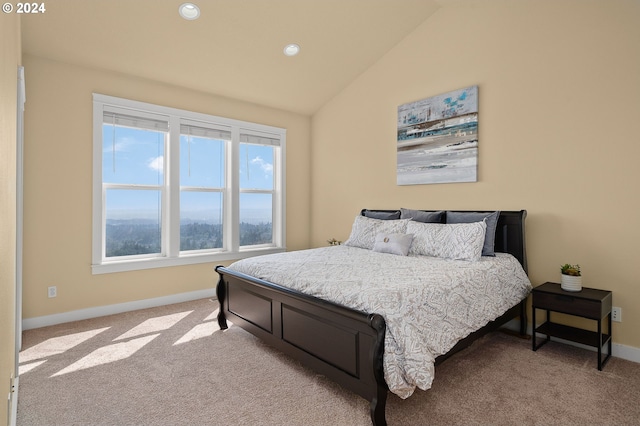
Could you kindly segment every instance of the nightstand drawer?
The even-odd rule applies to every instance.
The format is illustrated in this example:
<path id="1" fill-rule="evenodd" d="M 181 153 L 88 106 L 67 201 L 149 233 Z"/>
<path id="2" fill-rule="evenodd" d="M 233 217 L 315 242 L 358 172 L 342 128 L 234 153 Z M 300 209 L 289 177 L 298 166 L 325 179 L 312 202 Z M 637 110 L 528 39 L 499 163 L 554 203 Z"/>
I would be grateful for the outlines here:
<path id="1" fill-rule="evenodd" d="M 609 297 L 608 308 L 606 303 L 599 301 L 589 300 L 567 294 L 555 294 L 540 292 L 533 292 L 533 306 L 537 308 L 551 310 L 557 312 L 579 316 L 591 319 L 600 319 L 607 315 L 610 311 L 611 302 Z"/>

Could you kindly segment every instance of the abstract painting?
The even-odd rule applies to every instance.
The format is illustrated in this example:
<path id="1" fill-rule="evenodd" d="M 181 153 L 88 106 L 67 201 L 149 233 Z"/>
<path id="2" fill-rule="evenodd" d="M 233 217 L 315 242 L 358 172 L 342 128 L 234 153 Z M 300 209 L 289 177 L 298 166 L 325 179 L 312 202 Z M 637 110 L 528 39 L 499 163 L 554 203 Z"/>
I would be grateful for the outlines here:
<path id="1" fill-rule="evenodd" d="M 403 105 L 398 106 L 397 129 L 397 185 L 405 185 L 464 182 L 477 182 L 478 148 L 478 86 L 472 86 Z"/>

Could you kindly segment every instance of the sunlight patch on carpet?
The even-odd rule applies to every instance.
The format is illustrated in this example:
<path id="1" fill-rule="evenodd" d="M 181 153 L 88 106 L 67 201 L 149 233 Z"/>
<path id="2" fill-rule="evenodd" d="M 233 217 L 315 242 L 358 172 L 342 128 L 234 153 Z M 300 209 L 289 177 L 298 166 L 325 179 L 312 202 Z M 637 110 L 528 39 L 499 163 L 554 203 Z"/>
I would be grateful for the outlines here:
<path id="1" fill-rule="evenodd" d="M 205 323 L 199 324 L 194 327 L 172 345 L 177 345 L 195 340 L 202 338 L 209 337 L 221 329 L 216 322 L 207 322 Z"/>
<path id="2" fill-rule="evenodd" d="M 185 317 L 194 311 L 187 311 L 184 312 L 148 319 L 115 339 L 114 341 L 125 339 L 138 336 L 145 334 L 156 333 L 160 331 L 166 330 L 172 327 Z"/>
<path id="3" fill-rule="evenodd" d="M 60 371 L 51 376 L 52 377 L 63 375 L 72 372 L 110 363 L 128 358 L 161 334 L 156 334 L 106 346 L 100 348 Z"/>
<path id="4" fill-rule="evenodd" d="M 43 361 L 38 361 L 26 364 L 23 364 L 19 366 L 19 375 L 22 375 L 47 362 L 47 360 L 41 360 Z"/>
<path id="5" fill-rule="evenodd" d="M 86 341 L 104 331 L 109 329 L 111 327 L 107 327 L 98 329 L 51 338 L 45 341 L 25 350 L 19 354 L 19 362 L 22 363 L 33 361 L 33 360 L 46 358 L 63 353 L 72 348 Z"/>
<path id="6" fill-rule="evenodd" d="M 217 320 L 217 316 L 218 316 L 219 309 L 215 309 L 211 314 L 206 317 L 203 321 L 208 321 Z"/>

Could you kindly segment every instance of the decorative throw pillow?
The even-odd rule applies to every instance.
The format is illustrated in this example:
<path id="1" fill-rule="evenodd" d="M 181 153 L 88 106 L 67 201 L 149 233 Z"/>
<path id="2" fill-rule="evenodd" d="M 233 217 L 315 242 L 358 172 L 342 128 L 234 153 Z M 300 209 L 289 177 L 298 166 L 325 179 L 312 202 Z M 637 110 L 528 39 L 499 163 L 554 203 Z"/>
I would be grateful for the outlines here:
<path id="1" fill-rule="evenodd" d="M 344 245 L 368 249 L 373 249 L 376 236 L 381 233 L 405 233 L 407 224 L 411 219 L 385 220 L 369 218 L 359 215 L 357 215 L 354 221 L 349 239 L 345 241 Z"/>
<path id="2" fill-rule="evenodd" d="M 401 208 L 400 219 L 412 219 L 415 221 L 426 223 L 441 223 L 444 211 L 427 212 L 416 210 Z"/>
<path id="3" fill-rule="evenodd" d="M 400 219 L 400 211 L 395 211 L 387 212 L 379 211 L 365 210 L 364 212 L 364 216 L 370 218 L 372 218 L 384 220 L 395 220 Z"/>
<path id="4" fill-rule="evenodd" d="M 397 255 L 407 256 L 409 250 L 413 239 L 413 234 L 397 234 L 381 233 L 376 236 L 373 251 L 377 252 L 394 254 Z"/>
<path id="5" fill-rule="evenodd" d="M 478 222 L 486 219 L 487 228 L 482 253 L 483 256 L 495 256 L 494 245 L 495 247 L 495 235 L 500 211 L 485 213 L 487 212 L 456 212 L 446 211 L 446 223 L 463 223 Z"/>
<path id="6" fill-rule="evenodd" d="M 410 249 L 409 254 L 422 255 L 437 257 L 448 259 L 476 261 L 481 258 L 486 229 L 487 227 L 485 221 L 461 224 L 446 224 L 424 223 L 416 222 L 412 221 L 407 224 L 407 233 L 414 234 L 413 242 Z"/>

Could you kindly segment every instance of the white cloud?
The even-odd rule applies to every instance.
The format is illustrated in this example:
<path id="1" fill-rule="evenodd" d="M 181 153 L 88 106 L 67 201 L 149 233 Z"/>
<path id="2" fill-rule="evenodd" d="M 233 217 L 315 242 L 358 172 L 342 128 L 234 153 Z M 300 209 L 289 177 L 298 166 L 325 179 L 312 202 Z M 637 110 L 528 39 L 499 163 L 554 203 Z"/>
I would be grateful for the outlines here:
<path id="1" fill-rule="evenodd" d="M 258 156 L 251 160 L 251 164 L 255 164 L 260 166 L 263 171 L 267 174 L 272 174 L 273 172 L 273 165 L 270 163 L 266 162 L 259 156 Z"/>
<path id="2" fill-rule="evenodd" d="M 114 145 L 112 142 L 105 143 L 103 147 L 103 152 L 111 153 L 112 151 L 118 152 L 126 152 L 131 151 L 130 146 L 136 143 L 135 139 L 128 137 L 118 137 Z"/>
<path id="3" fill-rule="evenodd" d="M 149 168 L 155 171 L 163 171 L 163 156 L 157 156 L 159 157 L 152 158 L 147 161 L 147 164 Z"/>

